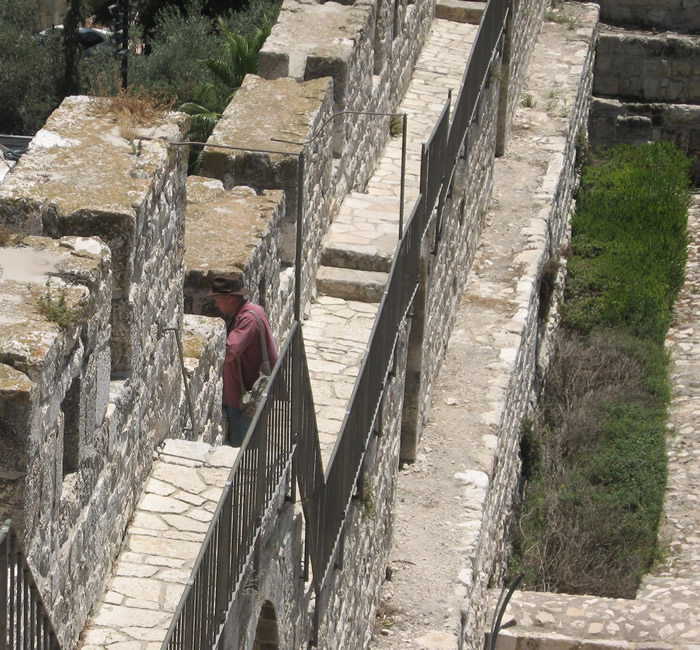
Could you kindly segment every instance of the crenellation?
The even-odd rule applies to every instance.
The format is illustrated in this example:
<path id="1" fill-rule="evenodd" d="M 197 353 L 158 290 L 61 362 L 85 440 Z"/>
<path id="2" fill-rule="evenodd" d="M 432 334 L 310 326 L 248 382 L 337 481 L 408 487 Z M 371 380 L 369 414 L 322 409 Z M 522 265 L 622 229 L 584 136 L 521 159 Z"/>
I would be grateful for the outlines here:
<path id="1" fill-rule="evenodd" d="M 283 321 L 284 305 L 279 299 L 280 287 L 280 232 L 285 212 L 285 193 L 280 190 L 264 190 L 259 194 L 252 188 L 240 185 L 226 191 L 220 180 L 191 176 L 187 180 L 188 201 L 185 264 L 186 268 L 185 295 L 185 308 L 188 313 L 217 315 L 213 301 L 208 295 L 213 276 L 230 273 L 240 274 L 251 293 L 251 299 L 266 308 L 275 335 L 280 341 L 280 335 L 288 330 L 291 321 Z"/>
<path id="2" fill-rule="evenodd" d="M 151 462 L 155 446 L 167 437 L 194 435 L 187 411 L 177 341 L 183 326 L 185 190 L 187 148 L 170 146 L 166 140 L 183 140 L 189 118 L 175 113 L 158 115 L 125 138 L 120 135 L 120 117 L 100 100 L 72 96 L 51 116 L 28 152 L 0 187 L 0 218 L 19 244 L 2 250 L 3 300 L 9 302 L 0 344 L 2 362 L 25 369 L 35 386 L 25 399 L 31 414 L 23 423 L 27 449 L 23 472 L 11 485 L 16 495 L 4 507 L 18 526 L 30 564 L 36 567 L 43 600 L 55 620 L 65 621 L 58 632 L 64 644 L 74 643 L 109 571 Z M 204 438 L 214 441 L 220 430 L 220 379 L 218 370 L 224 348 L 221 336 L 211 319 L 201 322 L 189 336 L 202 338 L 198 361 L 189 364 L 190 378 L 200 390 L 195 427 Z M 89 311 L 60 327 L 38 314 L 40 296 L 50 296 L 56 310 L 67 312 L 82 299 Z M 16 437 L 7 421 L 1 422 L 0 439 Z M 14 268 L 25 269 L 20 280 L 13 280 Z M 12 255 L 24 256 L 24 264 L 16 264 Z M 22 282 L 22 292 L 8 289 Z M 28 294 L 26 281 L 35 286 Z"/>
<path id="3" fill-rule="evenodd" d="M 320 260 L 320 242 L 330 223 L 332 156 L 329 131 L 323 130 L 313 139 L 319 129 L 331 116 L 331 80 L 326 78 L 300 82 L 288 78 L 269 81 L 249 74 L 218 124 L 210 139 L 211 144 L 232 145 L 242 150 L 218 149 L 214 146 L 206 152 L 203 164 L 203 175 L 219 179 L 227 191 L 238 185 L 252 186 L 258 192 L 268 189 L 285 190 L 285 208 L 279 228 L 278 258 L 279 264 L 290 265 L 295 263 L 298 206 L 299 154 L 304 151 L 303 215 L 302 284 L 302 306 L 310 300 L 312 293 L 312 278 Z M 267 274 L 270 291 L 279 282 Z M 271 309 L 276 302 L 276 294 L 269 292 L 274 299 L 267 304 Z M 279 323 L 280 331 L 285 331 L 289 323 Z M 260 150 L 280 152 L 263 154 Z"/>

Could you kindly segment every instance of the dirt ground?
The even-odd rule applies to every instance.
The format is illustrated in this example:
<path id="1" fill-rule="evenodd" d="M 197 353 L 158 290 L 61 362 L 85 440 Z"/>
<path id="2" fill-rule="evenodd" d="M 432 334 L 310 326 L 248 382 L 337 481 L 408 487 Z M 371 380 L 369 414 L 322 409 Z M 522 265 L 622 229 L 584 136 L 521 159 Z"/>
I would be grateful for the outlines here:
<path id="1" fill-rule="evenodd" d="M 405 466 L 399 474 L 395 512 L 394 538 L 388 571 L 390 578 L 384 584 L 371 644 L 372 650 L 395 650 L 409 648 L 431 650 L 451 650 L 457 647 L 461 606 L 467 590 L 459 578 L 467 559 L 461 547 L 460 521 L 464 519 L 465 506 L 462 487 L 454 475 L 481 464 L 477 457 L 483 450 L 469 447 L 459 434 L 471 413 L 470 405 L 462 397 L 462 387 L 466 385 L 473 370 L 470 366 L 470 353 L 460 322 L 467 308 L 462 303 L 434 392 L 429 423 L 423 435 L 415 463 Z M 541 55 L 533 57 L 521 105 L 517 112 L 512 139 L 506 153 L 509 182 L 495 183 L 491 209 L 502 215 L 528 214 L 528 197 L 535 194 L 541 181 L 542 170 L 547 168 L 552 153 L 538 148 L 538 138 L 560 132 L 567 118 L 551 76 L 550 58 L 557 55 L 563 39 L 571 39 L 571 22 L 556 23 L 545 22 L 536 46 Z M 490 213 L 485 228 L 489 228 L 498 217 Z"/>

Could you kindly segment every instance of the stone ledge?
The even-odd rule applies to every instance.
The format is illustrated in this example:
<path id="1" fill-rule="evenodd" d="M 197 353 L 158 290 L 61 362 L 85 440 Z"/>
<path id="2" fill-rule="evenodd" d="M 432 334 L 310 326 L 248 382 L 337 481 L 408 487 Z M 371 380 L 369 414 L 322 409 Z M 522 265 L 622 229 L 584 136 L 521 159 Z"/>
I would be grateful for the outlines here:
<path id="1" fill-rule="evenodd" d="M 483 2 L 463 0 L 437 0 L 435 18 L 450 20 L 454 22 L 466 23 L 479 25 L 487 3 Z"/>

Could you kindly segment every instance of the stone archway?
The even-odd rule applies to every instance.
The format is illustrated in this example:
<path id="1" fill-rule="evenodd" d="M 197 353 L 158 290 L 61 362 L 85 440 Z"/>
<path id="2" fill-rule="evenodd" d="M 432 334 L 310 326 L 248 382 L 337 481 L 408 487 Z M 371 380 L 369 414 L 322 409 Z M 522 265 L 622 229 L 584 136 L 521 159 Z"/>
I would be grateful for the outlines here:
<path id="1" fill-rule="evenodd" d="M 279 650 L 279 636 L 276 613 L 274 605 L 267 599 L 262 606 L 258 620 L 253 648 L 255 650 Z"/>

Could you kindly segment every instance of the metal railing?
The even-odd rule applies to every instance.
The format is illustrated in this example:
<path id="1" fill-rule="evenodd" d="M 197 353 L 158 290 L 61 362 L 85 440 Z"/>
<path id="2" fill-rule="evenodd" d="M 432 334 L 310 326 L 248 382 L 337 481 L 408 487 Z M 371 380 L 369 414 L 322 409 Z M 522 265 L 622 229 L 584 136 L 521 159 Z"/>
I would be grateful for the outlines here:
<path id="1" fill-rule="evenodd" d="M 450 124 L 446 154 L 446 160 L 454 161 L 457 157 L 468 128 L 475 119 L 479 99 L 489 81 L 492 63 L 500 48 L 500 42 L 506 27 L 506 23 L 512 0 L 489 0 L 481 20 L 463 77 Z"/>
<path id="2" fill-rule="evenodd" d="M 295 482 L 292 465 L 295 442 L 293 384 L 294 360 L 300 356 L 296 350 L 301 338 L 298 323 L 293 328 L 270 377 L 264 403 L 260 405 L 230 473 L 184 593 L 162 647 L 183 650 L 197 650 L 215 647 L 223 626 L 241 588 L 251 561 L 256 573 L 258 560 L 256 549 L 264 520 L 272 502 L 282 488 L 293 493 Z"/>
<path id="3" fill-rule="evenodd" d="M 420 192 L 400 240 L 363 361 L 336 444 L 324 473 L 308 368 L 299 321 L 294 324 L 272 375 L 268 399 L 260 408 L 237 458 L 163 647 L 184 650 L 214 648 L 228 613 L 233 607 L 249 564 L 258 562 L 255 550 L 266 513 L 284 481 L 293 492 L 296 473 L 305 521 L 305 549 L 304 576 L 308 579 L 310 562 L 316 595 L 316 628 L 327 596 L 328 578 L 336 565 L 344 536 L 344 525 L 357 486 L 368 442 L 379 416 L 387 379 L 391 373 L 398 336 L 418 288 L 422 241 L 433 216 L 440 222 L 446 191 L 480 97 L 489 80 L 491 64 L 499 48 L 511 0 L 490 0 L 480 26 L 451 118 L 449 97 L 422 152 Z"/>
<path id="4" fill-rule="evenodd" d="M 11 521 L 7 519 L 0 529 L 0 650 L 60 650 L 60 646 L 30 569 L 27 563 Z"/>

